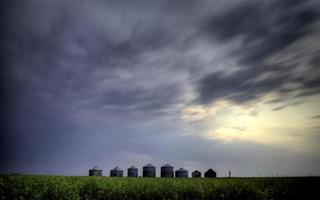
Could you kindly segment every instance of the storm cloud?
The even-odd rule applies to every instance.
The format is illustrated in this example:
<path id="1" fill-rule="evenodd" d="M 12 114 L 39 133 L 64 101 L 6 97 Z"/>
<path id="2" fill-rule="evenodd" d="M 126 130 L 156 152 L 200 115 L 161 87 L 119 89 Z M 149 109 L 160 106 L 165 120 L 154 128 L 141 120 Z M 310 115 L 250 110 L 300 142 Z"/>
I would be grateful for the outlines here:
<path id="1" fill-rule="evenodd" d="M 319 94 L 319 89 L 318 76 L 320 72 L 318 62 L 310 63 L 319 57 L 319 49 L 317 44 L 311 46 L 307 40 L 311 38 L 316 44 L 319 33 L 319 18 L 318 5 L 314 6 L 311 1 L 269 1 L 264 2 L 248 1 L 237 6 L 224 13 L 213 17 L 211 21 L 205 26 L 207 34 L 215 40 L 221 42 L 231 42 L 235 40 L 240 40 L 240 45 L 230 53 L 229 57 L 236 57 L 241 68 L 238 72 L 228 76 L 218 73 L 210 74 L 199 80 L 199 101 L 203 103 L 209 103 L 220 98 L 227 98 L 236 102 L 241 103 L 256 99 L 265 94 L 271 92 L 277 92 L 283 95 L 289 95 L 294 92 L 300 93 L 295 97 Z M 289 54 L 294 53 L 302 51 L 298 58 Z M 303 50 L 308 50 L 308 57 L 303 55 Z M 295 87 L 288 88 L 290 84 Z"/>
<path id="2" fill-rule="evenodd" d="M 35 173 L 73 173 L 73 166 L 78 166 L 74 173 L 79 174 L 96 164 L 112 167 L 116 164 L 128 165 L 132 162 L 169 162 L 191 169 L 196 167 L 204 169 L 218 162 L 221 170 L 232 165 L 244 166 L 245 161 L 239 159 L 241 153 L 246 154 L 254 149 L 259 152 L 252 156 L 259 160 L 259 153 L 280 160 L 286 155 L 278 149 L 243 141 L 233 145 L 187 134 L 201 130 L 189 129 L 189 124 L 183 120 L 183 113 L 188 106 L 200 106 L 207 107 L 221 100 L 231 101 L 235 105 L 253 104 L 272 92 L 278 95 L 266 104 L 276 105 L 273 111 L 281 110 L 305 102 L 307 98 L 320 93 L 319 46 L 320 36 L 319 5 L 317 1 L 281 0 L 263 1 L 245 0 L 239 1 L 183 0 L 85 1 L 46 1 L 38 0 L 22 1 L 10 0 L 1 2 L 1 94 L 5 97 L 1 100 L 2 114 L 0 146 L 3 172 L 16 171 Z M 234 130 L 247 131 L 246 126 L 232 126 Z M 240 170 L 243 175 L 248 175 L 250 171 Z"/>

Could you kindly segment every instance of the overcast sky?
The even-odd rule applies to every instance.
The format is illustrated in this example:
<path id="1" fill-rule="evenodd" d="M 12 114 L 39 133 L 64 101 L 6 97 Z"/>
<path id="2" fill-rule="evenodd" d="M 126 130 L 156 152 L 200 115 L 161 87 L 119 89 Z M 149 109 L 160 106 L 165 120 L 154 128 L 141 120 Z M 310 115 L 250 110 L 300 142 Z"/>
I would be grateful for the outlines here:
<path id="1" fill-rule="evenodd" d="M 109 170 L 117 166 L 126 169 L 132 165 L 140 168 L 149 162 L 158 167 L 168 163 L 177 168 L 183 167 L 191 171 L 197 169 L 203 171 L 212 167 L 219 176 L 227 176 L 229 169 L 234 176 L 320 175 L 320 5 L 318 0 L 117 0 L 30 0 L 26 1 L 4 0 L 1 4 L 1 100 L 0 173 L 14 172 L 36 174 L 87 175 L 90 168 L 97 166 L 104 170 L 104 175 L 109 175 Z"/>

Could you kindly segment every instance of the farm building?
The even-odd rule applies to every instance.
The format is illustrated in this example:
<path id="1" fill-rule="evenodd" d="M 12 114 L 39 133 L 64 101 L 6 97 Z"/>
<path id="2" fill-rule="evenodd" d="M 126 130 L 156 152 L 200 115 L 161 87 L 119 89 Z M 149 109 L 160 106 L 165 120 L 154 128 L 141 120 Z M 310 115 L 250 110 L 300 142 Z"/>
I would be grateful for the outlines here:
<path id="1" fill-rule="evenodd" d="M 151 165 L 152 164 L 147 164 L 147 165 L 143 167 L 143 177 L 155 177 L 156 175 L 156 170 L 155 166 Z"/>
<path id="2" fill-rule="evenodd" d="M 214 170 L 210 169 L 209 169 L 204 173 L 204 177 L 213 178 L 217 177 L 216 172 Z"/>
<path id="3" fill-rule="evenodd" d="M 128 171 L 128 177 L 138 177 L 138 168 L 134 167 L 135 166 L 132 166 L 129 168 L 128 169 L 127 173 Z"/>
<path id="4" fill-rule="evenodd" d="M 89 176 L 102 176 L 102 170 L 100 169 L 96 166 L 95 167 L 89 170 Z"/>
<path id="5" fill-rule="evenodd" d="M 168 164 L 167 164 L 161 167 L 161 177 L 174 177 L 174 168 Z"/>
<path id="6" fill-rule="evenodd" d="M 181 168 L 175 171 L 175 177 L 177 178 L 184 177 L 188 177 L 188 171 L 182 168 Z"/>
<path id="7" fill-rule="evenodd" d="M 192 172 L 192 177 L 201 177 L 201 172 L 197 170 L 196 170 Z"/>
<path id="8" fill-rule="evenodd" d="M 123 170 L 118 167 L 113 168 L 115 169 L 110 170 L 110 177 L 122 177 L 123 175 Z"/>

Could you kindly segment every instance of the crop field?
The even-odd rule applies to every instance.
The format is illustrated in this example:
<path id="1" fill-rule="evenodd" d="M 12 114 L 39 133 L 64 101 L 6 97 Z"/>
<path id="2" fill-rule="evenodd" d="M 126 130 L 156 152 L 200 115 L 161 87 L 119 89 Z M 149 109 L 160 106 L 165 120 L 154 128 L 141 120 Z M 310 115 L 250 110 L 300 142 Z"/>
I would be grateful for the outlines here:
<path id="1" fill-rule="evenodd" d="M 320 177 L 289 177 L 251 178 L 218 178 L 214 179 L 196 178 L 122 178 L 99 177 L 38 176 L 2 175 L 0 178 L 0 199 L 28 199 L 32 200 L 43 199 L 62 199 L 85 200 L 93 199 L 100 200 L 122 199 L 131 200 L 141 199 L 145 200 L 154 199 L 176 200 L 189 199 L 207 199 L 213 200 L 228 199 L 232 200 L 245 199 L 281 200 L 294 199 L 319 199 L 320 181 Z"/>

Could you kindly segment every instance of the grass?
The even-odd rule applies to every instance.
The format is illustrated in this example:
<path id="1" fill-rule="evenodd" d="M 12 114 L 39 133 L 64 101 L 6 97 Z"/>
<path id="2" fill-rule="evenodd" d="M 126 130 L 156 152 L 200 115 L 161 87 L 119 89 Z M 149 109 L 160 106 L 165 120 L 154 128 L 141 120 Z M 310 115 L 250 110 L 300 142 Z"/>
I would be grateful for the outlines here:
<path id="1" fill-rule="evenodd" d="M 0 199 L 30 199 L 34 200 L 41 199 L 52 199 L 97 200 L 109 200 L 118 199 L 135 200 L 139 199 L 144 200 L 161 199 L 166 200 L 199 199 L 218 200 L 227 199 L 234 200 L 259 199 L 268 200 L 315 199 L 319 192 L 317 191 L 320 186 L 320 177 L 284 177 L 250 178 L 218 178 L 214 179 L 196 178 L 123 178 L 97 177 L 79 177 L 57 176 L 33 176 L 11 175 L 2 175 L 0 178 Z"/>

